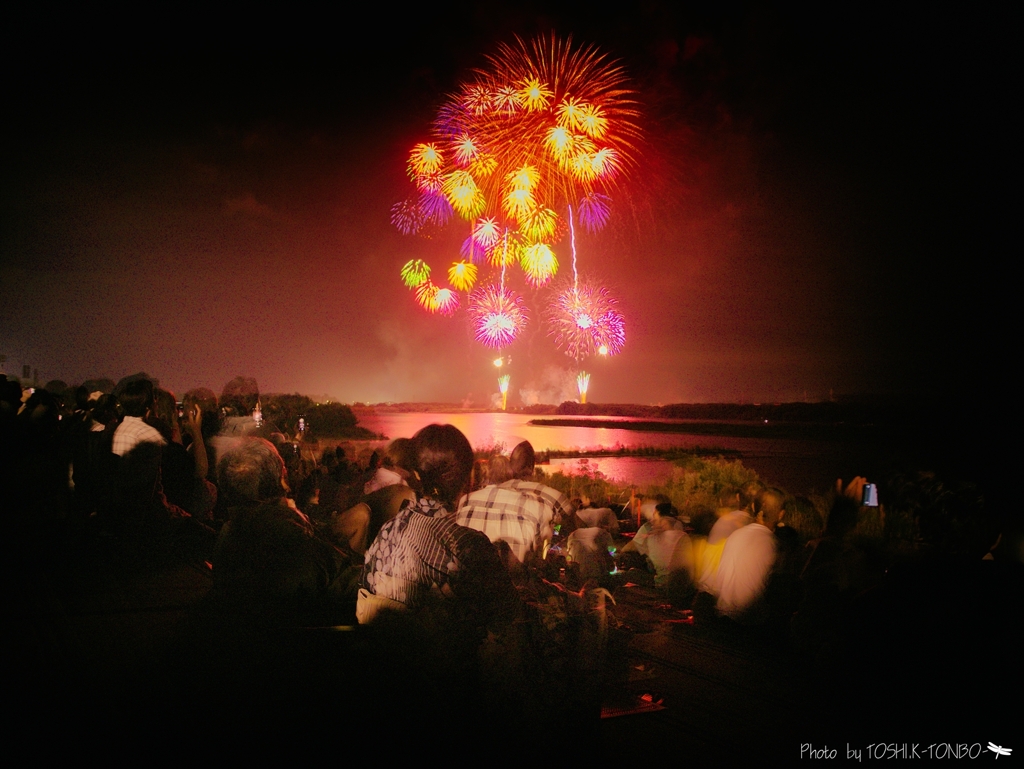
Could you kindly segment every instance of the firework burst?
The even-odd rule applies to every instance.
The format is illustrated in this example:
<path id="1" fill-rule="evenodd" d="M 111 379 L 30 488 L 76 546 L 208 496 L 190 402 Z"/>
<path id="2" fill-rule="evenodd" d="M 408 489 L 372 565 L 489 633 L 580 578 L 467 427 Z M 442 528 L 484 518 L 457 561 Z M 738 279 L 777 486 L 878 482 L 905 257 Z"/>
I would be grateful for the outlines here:
<path id="1" fill-rule="evenodd" d="M 448 277 L 449 281 L 454 288 L 460 291 L 470 291 L 475 283 L 478 273 L 478 269 L 476 265 L 465 261 L 454 263 L 448 270 Z"/>
<path id="2" fill-rule="evenodd" d="M 417 302 L 425 309 L 429 312 L 437 312 L 437 306 L 436 301 L 439 289 L 430 280 L 427 280 L 417 285 L 414 290 L 414 294 Z"/>
<path id="3" fill-rule="evenodd" d="M 428 282 L 431 270 L 428 264 L 422 260 L 416 259 L 408 262 L 404 265 L 401 271 L 401 276 L 403 281 L 407 287 L 414 288 Z"/>
<path id="4" fill-rule="evenodd" d="M 618 310 L 610 309 L 599 316 L 594 333 L 595 343 L 597 347 L 596 351 L 602 355 L 616 355 L 621 351 L 625 343 L 625 318 Z"/>
<path id="5" fill-rule="evenodd" d="M 591 46 L 578 47 L 552 36 L 501 46 L 485 68 L 478 71 L 474 82 L 448 101 L 434 125 L 439 144 L 457 154 L 468 136 L 479 156 L 495 158 L 499 171 L 487 192 L 493 203 L 504 202 L 506 215 L 520 225 L 518 212 L 508 206 L 511 191 L 529 192 L 537 205 L 557 211 L 596 191 L 609 191 L 618 170 L 634 164 L 636 143 L 640 133 L 635 99 L 621 67 Z M 527 178 L 520 172 L 530 168 Z"/>
<path id="6" fill-rule="evenodd" d="M 605 287 L 582 281 L 577 285 L 570 285 L 559 292 L 548 312 L 549 332 L 556 346 L 569 357 L 579 361 L 595 353 L 603 345 L 607 346 L 610 355 L 621 351 L 625 338 L 624 318 L 615 307 L 617 303 Z"/>
<path id="7" fill-rule="evenodd" d="M 579 280 L 574 219 L 588 232 L 597 232 L 610 221 L 612 197 L 623 174 L 637 165 L 640 130 L 637 104 L 620 65 L 592 46 L 579 46 L 551 35 L 528 42 L 520 39 L 503 46 L 449 96 L 434 119 L 431 138 L 412 147 L 406 166 L 416 194 L 392 207 L 391 220 L 401 232 L 428 237 L 458 216 L 470 224 L 457 262 L 446 271 L 451 288 L 440 288 L 432 283 L 430 267 L 421 260 L 411 260 L 401 270 L 402 279 L 425 310 L 450 316 L 460 306 L 458 291 L 471 292 L 466 302 L 478 341 L 498 349 L 513 342 L 527 321 L 523 299 L 506 288 L 506 273 L 518 264 L 527 283 L 536 289 L 549 285 L 560 267 L 555 250 L 570 231 L 572 281 L 554 296 L 546 313 L 550 334 L 558 348 L 577 361 L 596 353 L 617 354 L 625 343 L 625 321 L 606 288 Z M 485 272 L 491 272 L 495 285 L 474 289 Z"/>
<path id="8" fill-rule="evenodd" d="M 477 341 L 495 349 L 510 346 L 527 322 L 527 315 L 522 298 L 510 290 L 493 285 L 478 289 L 471 294 L 469 302 L 469 310 L 473 324 Z"/>
<path id="9" fill-rule="evenodd" d="M 436 173 L 441 168 L 443 160 L 441 153 L 435 144 L 429 143 L 420 143 L 415 146 L 410 154 L 408 165 L 409 174 L 415 179 Z"/>
<path id="10" fill-rule="evenodd" d="M 552 278 L 557 270 L 558 264 L 557 259 L 550 247 L 542 243 L 524 247 L 521 253 L 520 261 L 526 275 L 528 282 L 535 286 L 542 286 L 547 284 Z"/>
<path id="11" fill-rule="evenodd" d="M 563 219 L 569 206 L 579 208 L 581 223 L 592 232 L 609 222 L 611 195 L 619 174 L 636 164 L 636 146 L 640 133 L 636 101 L 621 67 L 593 46 L 579 46 L 553 36 L 504 45 L 441 107 L 433 126 L 434 140 L 417 144 L 409 155 L 408 172 L 422 197 L 394 206 L 391 221 L 405 234 L 421 232 L 426 222 L 442 225 L 456 215 L 472 222 L 471 244 L 462 255 L 479 264 L 482 250 L 494 266 L 508 266 L 509 254 L 493 256 L 504 233 L 516 232 L 524 244 L 546 244 L 548 252 L 564 233 Z M 521 260 L 532 284 L 546 284 L 558 266 L 555 258 L 538 270 L 534 259 Z"/>
<path id="12" fill-rule="evenodd" d="M 408 199 L 395 204 L 391 210 L 391 222 L 399 231 L 406 235 L 417 234 L 421 229 L 427 218 L 425 213 L 421 207 L 418 200 Z"/>
<path id="13" fill-rule="evenodd" d="M 432 300 L 432 310 L 440 313 L 445 316 L 451 316 L 458 310 L 460 302 L 458 293 L 448 288 L 439 288 L 435 293 Z"/>

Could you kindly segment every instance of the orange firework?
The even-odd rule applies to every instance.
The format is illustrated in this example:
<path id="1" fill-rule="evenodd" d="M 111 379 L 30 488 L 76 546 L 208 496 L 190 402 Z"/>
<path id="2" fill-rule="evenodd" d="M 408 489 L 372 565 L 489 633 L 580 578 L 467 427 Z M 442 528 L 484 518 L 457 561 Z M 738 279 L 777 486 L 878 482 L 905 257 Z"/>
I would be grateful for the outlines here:
<path id="1" fill-rule="evenodd" d="M 507 404 L 507 396 L 510 380 L 510 375 L 505 374 L 498 377 L 499 388 L 502 398 L 502 410 L 506 410 Z"/>
<path id="2" fill-rule="evenodd" d="M 536 287 L 548 285 L 560 266 L 554 249 L 572 227 L 573 216 L 591 233 L 610 221 L 613 194 L 621 176 L 636 165 L 640 130 L 637 103 L 621 66 L 593 46 L 579 46 L 553 35 L 504 45 L 444 102 L 434 122 L 432 139 L 413 147 L 407 169 L 419 195 L 392 208 L 392 220 L 403 233 L 429 235 L 457 215 L 471 224 L 462 249 L 462 259 L 447 271 L 452 289 L 440 289 L 429 283 L 429 268 L 407 266 L 402 279 L 415 290 L 421 304 L 432 311 L 449 313 L 458 305 L 457 291 L 472 291 L 480 270 L 501 270 L 501 278 L 489 300 L 505 299 L 506 269 L 518 263 L 528 283 Z M 556 344 L 577 360 L 599 346 L 618 352 L 624 339 L 622 316 L 609 305 L 605 290 L 579 286 L 574 279 L 572 296 L 558 296 L 552 318 Z M 492 312 L 486 328 L 477 316 L 477 339 L 494 346 L 510 342 L 520 328 L 518 299 L 504 312 Z M 484 301 L 478 289 L 469 300 L 472 315 Z M 577 276 L 575 240 L 572 244 L 572 273 Z"/>
<path id="3" fill-rule="evenodd" d="M 437 307 L 436 300 L 439 289 L 431 281 L 426 280 L 415 287 L 414 291 L 417 302 L 425 309 L 431 312 L 437 312 Z"/>
<path id="4" fill-rule="evenodd" d="M 436 145 L 428 143 L 420 143 L 413 148 L 409 161 L 409 172 L 415 178 L 432 175 L 439 170 L 442 164 L 442 156 Z"/>
<path id="5" fill-rule="evenodd" d="M 454 264 L 449 268 L 448 275 L 449 281 L 456 290 L 463 291 L 467 291 L 471 290 L 476 280 L 478 269 L 476 265 L 465 261 L 461 261 Z"/>

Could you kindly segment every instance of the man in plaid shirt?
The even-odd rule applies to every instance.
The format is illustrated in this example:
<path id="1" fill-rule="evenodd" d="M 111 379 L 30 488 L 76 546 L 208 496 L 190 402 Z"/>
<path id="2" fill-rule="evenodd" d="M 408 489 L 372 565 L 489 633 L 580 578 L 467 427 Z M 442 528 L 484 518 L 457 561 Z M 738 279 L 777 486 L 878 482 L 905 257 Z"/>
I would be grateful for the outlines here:
<path id="1" fill-rule="evenodd" d="M 513 450 L 510 461 L 514 478 L 500 483 L 489 485 L 462 498 L 457 513 L 458 524 L 483 532 L 492 542 L 505 541 L 519 561 L 523 562 L 531 551 L 542 552 L 544 541 L 552 537 L 552 522 L 561 522 L 564 516 L 572 516 L 573 509 L 567 498 L 556 489 L 525 479 L 534 477 L 535 451 L 525 440 Z"/>

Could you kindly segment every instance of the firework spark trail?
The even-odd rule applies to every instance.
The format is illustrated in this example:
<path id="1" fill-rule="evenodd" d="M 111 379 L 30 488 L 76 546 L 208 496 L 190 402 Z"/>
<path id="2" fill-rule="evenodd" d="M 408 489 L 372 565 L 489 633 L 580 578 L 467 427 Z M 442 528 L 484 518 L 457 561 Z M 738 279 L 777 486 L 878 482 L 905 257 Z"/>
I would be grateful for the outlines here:
<path id="1" fill-rule="evenodd" d="M 510 379 L 510 375 L 505 374 L 498 377 L 499 390 L 502 397 L 502 410 L 506 410 L 507 404 L 507 396 Z"/>
<path id="2" fill-rule="evenodd" d="M 568 208 L 568 212 L 572 258 L 573 276 L 573 281 L 574 289 L 578 287 L 577 251 L 576 249 L 575 232 L 572 213 L 572 207 L 571 204 Z"/>
<path id="3" fill-rule="evenodd" d="M 590 380 L 590 374 L 582 370 L 577 376 L 576 381 L 581 403 L 586 404 L 587 400 L 587 396 Z"/>

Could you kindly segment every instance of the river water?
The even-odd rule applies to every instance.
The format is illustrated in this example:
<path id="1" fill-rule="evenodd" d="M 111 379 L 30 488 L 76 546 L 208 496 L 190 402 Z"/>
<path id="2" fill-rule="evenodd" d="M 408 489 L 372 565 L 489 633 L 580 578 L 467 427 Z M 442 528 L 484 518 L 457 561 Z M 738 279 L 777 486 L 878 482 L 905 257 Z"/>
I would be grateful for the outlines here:
<path id="1" fill-rule="evenodd" d="M 535 415 L 512 413 L 380 413 L 358 412 L 359 424 L 389 438 L 410 437 L 423 427 L 431 423 L 453 424 L 465 434 L 475 449 L 500 446 L 506 454 L 520 441 L 529 440 L 536 450 L 581 450 L 624 447 L 693 448 L 715 448 L 739 452 L 738 458 L 766 481 L 796 493 L 825 489 L 833 484 L 836 478 L 870 473 L 875 453 L 870 445 L 837 441 L 693 435 L 682 432 L 648 432 L 616 428 L 616 422 L 629 421 L 621 417 L 599 417 L 608 426 L 545 426 L 529 424 Z M 589 468 L 599 470 L 607 477 L 641 486 L 663 482 L 671 473 L 672 463 L 664 460 L 638 457 L 594 457 L 585 459 Z M 548 470 L 579 471 L 580 459 L 554 459 Z M 686 421 L 677 421 L 685 429 Z"/>

